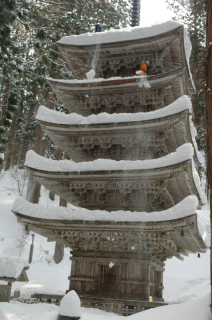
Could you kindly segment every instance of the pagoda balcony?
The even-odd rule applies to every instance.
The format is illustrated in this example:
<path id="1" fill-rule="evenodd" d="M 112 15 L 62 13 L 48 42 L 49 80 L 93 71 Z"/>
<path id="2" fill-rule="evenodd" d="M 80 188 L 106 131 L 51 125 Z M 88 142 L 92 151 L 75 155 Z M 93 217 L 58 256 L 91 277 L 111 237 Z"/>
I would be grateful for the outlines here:
<path id="1" fill-rule="evenodd" d="M 192 194 L 198 196 L 200 207 L 204 201 L 204 196 L 200 186 L 200 180 L 193 163 L 193 147 L 189 144 L 185 144 L 177 149 L 177 151 L 166 156 L 158 159 L 139 161 L 119 161 L 100 159 L 89 162 L 75 163 L 73 161 L 63 160 L 58 161 L 44 158 L 31 151 L 27 153 L 25 165 L 30 171 L 30 174 L 41 184 L 51 191 L 72 204 L 92 210 L 97 209 L 110 211 L 119 210 L 142 211 L 148 212 L 165 210 L 180 202 L 186 197 Z"/>
<path id="2" fill-rule="evenodd" d="M 148 75 L 160 74 L 165 73 L 184 66 L 188 69 L 186 58 L 191 45 L 188 41 L 187 33 L 182 24 L 173 21 L 169 21 L 149 28 L 129 28 L 122 32 L 119 30 L 114 30 L 102 33 L 85 34 L 77 36 L 72 36 L 64 37 L 57 42 L 57 46 L 63 59 L 65 60 L 69 68 L 72 72 L 75 78 L 79 79 L 83 79 L 88 71 L 95 69 L 96 73 L 96 77 L 108 78 L 116 76 L 126 77 L 133 76 L 143 63 L 147 63 L 148 69 L 147 71 Z M 189 78 L 189 69 L 187 72 Z"/>
<path id="3" fill-rule="evenodd" d="M 54 111 L 44 107 L 40 107 L 36 118 L 44 131 L 54 143 L 57 147 L 64 151 L 70 158 L 76 162 L 94 160 L 99 158 L 117 160 L 135 160 L 156 159 L 175 151 L 180 146 L 186 143 L 191 143 L 196 147 L 195 137 L 191 128 L 190 110 L 192 106 L 190 100 L 187 96 L 183 96 L 175 102 L 161 110 L 157 110 L 149 113 L 121 114 L 116 114 L 110 115 L 106 114 L 94 115 L 86 118 L 75 114 L 65 115 L 60 112 Z M 197 148 L 194 157 L 195 163 L 198 168 L 199 165 L 198 156 L 201 156 Z"/>
<path id="4" fill-rule="evenodd" d="M 161 75 L 147 76 L 149 77 L 136 76 L 125 78 L 119 78 L 84 80 L 59 80 L 50 78 L 46 79 L 59 100 L 61 101 L 70 113 L 76 113 L 87 116 L 104 112 L 110 113 L 123 113 L 148 112 L 160 109 L 172 103 L 180 97 L 191 93 L 192 88 L 188 83 L 185 68 L 180 68 L 173 71 Z"/>

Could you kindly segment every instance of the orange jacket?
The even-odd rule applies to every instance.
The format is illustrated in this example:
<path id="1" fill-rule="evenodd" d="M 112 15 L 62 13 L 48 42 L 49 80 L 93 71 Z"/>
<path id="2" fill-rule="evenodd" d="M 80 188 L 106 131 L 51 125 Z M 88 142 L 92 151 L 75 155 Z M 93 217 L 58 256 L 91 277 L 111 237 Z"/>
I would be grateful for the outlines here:
<path id="1" fill-rule="evenodd" d="M 141 66 L 140 70 L 141 74 L 142 75 L 146 76 L 147 74 L 147 64 L 145 63 L 144 62 Z"/>

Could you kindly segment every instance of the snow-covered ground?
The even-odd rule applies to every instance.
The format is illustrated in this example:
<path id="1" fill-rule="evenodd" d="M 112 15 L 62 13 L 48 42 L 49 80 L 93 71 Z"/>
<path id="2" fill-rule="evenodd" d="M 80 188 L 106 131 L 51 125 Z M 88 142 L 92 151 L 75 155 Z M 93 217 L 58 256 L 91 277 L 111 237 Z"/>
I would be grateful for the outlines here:
<path id="1" fill-rule="evenodd" d="M 209 303 L 210 282 L 209 263 L 210 254 L 208 249 L 205 254 L 201 254 L 199 259 L 196 254 L 191 254 L 182 261 L 180 261 L 174 258 L 166 262 L 164 277 L 164 299 L 171 305 L 146 311 L 141 314 L 131 315 L 132 320 L 139 320 L 137 318 L 144 320 L 163 320 L 210 320 Z M 32 293 L 39 292 L 51 292 L 60 294 L 64 294 L 68 287 L 68 277 L 70 273 L 71 263 L 69 259 L 70 253 L 70 249 L 65 249 L 65 255 L 63 260 L 60 264 L 56 265 L 53 260 L 54 246 L 56 244 L 47 242 L 45 238 L 36 234 L 34 242 L 34 251 L 33 260 L 27 273 L 29 279 L 29 283 L 18 282 L 13 284 L 12 288 L 13 292 L 18 287 L 21 291 L 21 295 L 24 299 L 30 297 Z M 27 181 L 24 170 L 18 170 L 13 173 L 14 178 L 10 178 L 10 173 L 5 173 L 0 178 L 0 257 L 5 256 L 17 256 L 28 259 L 31 241 L 31 234 L 26 237 L 22 226 L 18 224 L 15 216 L 10 211 L 14 200 L 22 191 L 20 175 Z M 0 303 L 0 307 L 6 315 L 8 320 L 57 320 L 58 307 L 52 304 L 26 304 L 14 301 L 8 303 Z M 123 317 L 94 309 L 88 309 L 82 308 L 82 320 L 107 320 L 110 316 L 110 320 L 115 320 Z M 207 205 L 198 213 L 207 234 L 206 240 L 209 244 L 209 211 Z M 40 203 L 45 206 L 58 206 L 58 196 L 54 202 L 48 198 L 48 191 L 42 188 L 42 195 Z M 4 319 L 0 310 L 0 320 Z M 26 188 L 23 188 L 23 197 Z"/>

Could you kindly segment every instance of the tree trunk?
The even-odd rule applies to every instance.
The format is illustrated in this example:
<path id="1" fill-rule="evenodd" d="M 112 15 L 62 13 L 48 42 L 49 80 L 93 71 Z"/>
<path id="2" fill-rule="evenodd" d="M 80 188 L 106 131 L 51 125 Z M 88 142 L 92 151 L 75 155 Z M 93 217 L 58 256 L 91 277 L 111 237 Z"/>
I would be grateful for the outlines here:
<path id="1" fill-rule="evenodd" d="M 206 124 L 207 134 L 206 138 L 207 148 L 207 173 L 208 185 L 210 189 L 209 193 L 210 199 L 210 215 L 211 231 L 212 229 L 212 0 L 205 0 L 206 11 L 207 15 L 206 30 L 206 50 L 205 73 L 205 100 L 206 104 L 205 108 L 206 112 Z M 212 255 L 211 253 L 210 267 L 211 265 L 210 274 L 212 283 Z M 211 287 L 211 310 L 212 308 L 212 285 Z M 211 238 L 212 236 L 211 232 Z M 212 242 L 212 237 L 211 241 Z"/>
<path id="2" fill-rule="evenodd" d="M 30 140 L 30 138 L 28 134 L 27 137 L 24 142 L 23 142 L 20 156 L 20 160 L 19 161 L 21 164 L 24 163 L 25 158 L 26 154 L 27 150 L 28 152 L 28 148 Z M 32 120 L 32 118 L 36 104 L 35 102 L 34 104 L 34 101 L 31 103 L 28 115 L 27 120 L 26 126 L 28 127 L 30 124 Z M 34 96 L 33 100 L 36 98 Z"/>
<path id="3" fill-rule="evenodd" d="M 57 242 L 56 241 L 55 245 L 54 260 L 56 264 L 59 264 L 62 260 L 64 256 L 64 244 Z M 61 198 L 60 197 L 60 201 L 59 206 L 67 207 L 67 201 Z"/>
<path id="4" fill-rule="evenodd" d="M 16 122 L 16 118 L 14 115 L 10 129 L 11 142 L 7 145 L 7 149 L 5 163 L 5 171 L 9 170 L 9 169 L 11 166 L 12 159 L 13 153 L 14 140 L 15 134 Z"/>
<path id="5" fill-rule="evenodd" d="M 38 183 L 34 177 L 30 175 L 29 180 L 26 200 L 32 203 L 39 203 L 40 193 L 41 186 L 39 182 Z M 41 128 L 39 124 L 37 127 L 35 143 L 34 144 L 34 150 L 38 155 L 45 156 L 46 144 L 47 146 L 47 140 L 43 140 L 44 133 Z M 54 109 L 54 102 L 51 96 L 52 95 L 50 95 L 46 104 L 47 107 L 49 107 L 49 109 Z"/>
<path id="6" fill-rule="evenodd" d="M 40 190 L 41 186 L 39 182 L 32 176 L 30 174 L 29 180 L 26 200 L 32 203 L 39 203 L 40 194 Z M 47 140 L 42 140 L 44 134 L 40 126 L 41 125 L 38 125 L 36 133 L 35 147 L 34 149 L 36 153 L 42 156 L 45 156 L 45 152 L 46 148 Z"/>

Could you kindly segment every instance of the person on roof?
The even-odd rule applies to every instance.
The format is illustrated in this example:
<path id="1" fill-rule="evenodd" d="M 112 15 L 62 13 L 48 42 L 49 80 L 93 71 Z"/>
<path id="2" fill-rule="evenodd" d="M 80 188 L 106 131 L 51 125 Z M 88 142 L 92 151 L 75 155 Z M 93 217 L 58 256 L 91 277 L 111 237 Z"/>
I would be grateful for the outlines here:
<path id="1" fill-rule="evenodd" d="M 144 62 L 141 66 L 140 71 L 140 75 L 145 76 L 147 76 L 147 64 L 145 63 Z"/>

